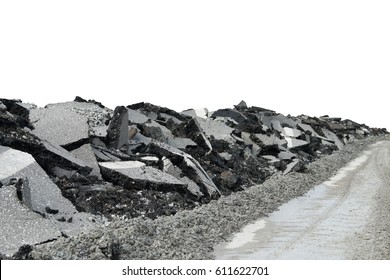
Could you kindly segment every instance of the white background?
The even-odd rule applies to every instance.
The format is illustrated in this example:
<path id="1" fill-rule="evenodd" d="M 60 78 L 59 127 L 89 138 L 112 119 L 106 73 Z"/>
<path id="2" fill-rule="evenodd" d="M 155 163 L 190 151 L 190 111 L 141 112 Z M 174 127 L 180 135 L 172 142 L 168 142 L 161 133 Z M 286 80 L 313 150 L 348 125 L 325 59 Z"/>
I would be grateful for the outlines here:
<path id="1" fill-rule="evenodd" d="M 76 95 L 100 101 L 110 108 L 144 101 L 178 110 L 206 107 L 211 110 L 233 106 L 243 99 L 250 105 L 268 108 L 284 114 L 320 116 L 325 114 L 347 118 L 372 126 L 390 128 L 387 97 L 390 91 L 390 2 L 373 0 L 281 1 L 209 0 L 107 1 L 93 0 L 41 1 L 0 0 L 0 97 L 17 98 L 43 106 L 48 103 L 73 100 Z"/>

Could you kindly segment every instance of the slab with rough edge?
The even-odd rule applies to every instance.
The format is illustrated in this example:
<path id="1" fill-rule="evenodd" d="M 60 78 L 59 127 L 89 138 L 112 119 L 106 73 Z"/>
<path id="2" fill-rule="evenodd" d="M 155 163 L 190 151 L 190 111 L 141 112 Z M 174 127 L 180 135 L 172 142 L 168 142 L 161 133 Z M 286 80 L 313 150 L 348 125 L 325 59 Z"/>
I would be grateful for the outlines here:
<path id="1" fill-rule="evenodd" d="M 61 236 L 60 230 L 55 226 L 51 220 L 44 218 L 21 203 L 17 196 L 16 189 L 13 185 L 0 187 L 0 190 L 0 241 L 0 254 L 10 257 L 18 251 L 21 246 L 26 245 L 34 245 L 55 239 Z"/>
<path id="2" fill-rule="evenodd" d="M 77 113 L 64 108 L 51 107 L 49 108 L 41 108 L 30 110 L 30 120 L 33 124 L 35 128 L 32 133 L 41 139 L 43 139 L 53 144 L 63 146 L 74 143 L 89 137 L 88 132 L 89 130 L 86 117 L 81 116 Z"/>

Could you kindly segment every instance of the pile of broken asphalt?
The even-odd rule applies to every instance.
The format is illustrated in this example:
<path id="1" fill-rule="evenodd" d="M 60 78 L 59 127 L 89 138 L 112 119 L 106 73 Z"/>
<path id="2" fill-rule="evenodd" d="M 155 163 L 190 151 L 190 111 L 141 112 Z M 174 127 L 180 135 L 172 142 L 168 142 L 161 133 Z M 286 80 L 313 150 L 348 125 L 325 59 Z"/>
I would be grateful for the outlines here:
<path id="1" fill-rule="evenodd" d="M 212 258 L 212 246 L 226 238 L 245 223 L 270 212 L 283 202 L 303 192 L 329 175 L 364 147 L 363 143 L 373 142 L 373 136 L 387 136 L 387 130 L 373 128 L 347 120 L 327 117 L 315 118 L 302 115 L 297 117 L 284 116 L 271 110 L 247 106 L 244 101 L 230 109 L 223 109 L 212 112 L 205 110 L 187 110 L 179 113 L 169 109 L 145 103 L 117 107 L 113 112 L 98 102 L 77 97 L 73 102 L 54 104 L 41 108 L 15 100 L 0 99 L 0 223 L 0 258 L 71 259 L 193 259 Z"/>

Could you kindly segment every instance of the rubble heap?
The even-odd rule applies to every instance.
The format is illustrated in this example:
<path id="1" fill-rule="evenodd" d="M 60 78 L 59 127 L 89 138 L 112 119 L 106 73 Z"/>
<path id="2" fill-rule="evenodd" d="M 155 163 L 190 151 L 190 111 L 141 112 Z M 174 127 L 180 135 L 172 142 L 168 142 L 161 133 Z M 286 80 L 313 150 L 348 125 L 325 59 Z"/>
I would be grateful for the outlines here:
<path id="1" fill-rule="evenodd" d="M 162 215 L 173 215 L 180 209 L 192 209 L 197 206 L 263 182 L 274 173 L 305 172 L 305 165 L 323 155 L 329 154 L 352 141 L 366 137 L 387 134 L 386 129 L 376 129 L 348 120 L 326 116 L 318 118 L 301 115 L 297 117 L 286 116 L 261 107 L 248 107 L 244 100 L 232 108 L 210 112 L 206 109 L 179 112 L 147 103 L 116 107 L 114 111 L 93 100 L 86 101 L 78 96 L 75 101 L 48 105 L 44 109 L 18 100 L 0 99 L 0 223 L 0 256 L 7 257 L 14 255 L 21 259 L 29 250 L 28 246 L 48 242 L 62 236 L 69 236 L 90 230 L 97 222 L 120 216 L 127 218 L 142 216 L 152 219 Z"/>

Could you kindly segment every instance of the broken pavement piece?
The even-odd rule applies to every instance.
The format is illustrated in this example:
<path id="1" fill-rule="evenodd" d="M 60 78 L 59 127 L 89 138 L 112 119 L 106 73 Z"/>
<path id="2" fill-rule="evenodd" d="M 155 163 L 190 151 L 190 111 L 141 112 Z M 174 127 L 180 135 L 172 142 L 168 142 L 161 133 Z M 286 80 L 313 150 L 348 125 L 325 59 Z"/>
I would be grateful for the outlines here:
<path id="1" fill-rule="evenodd" d="M 291 172 L 296 172 L 301 170 L 304 166 L 303 162 L 302 161 L 298 159 L 294 159 L 292 162 L 287 165 L 285 170 L 283 171 L 283 175 L 285 175 Z"/>
<path id="2" fill-rule="evenodd" d="M 282 134 L 288 137 L 291 137 L 296 138 L 302 135 L 302 132 L 300 130 L 287 127 L 284 127 L 282 130 Z"/>
<path id="3" fill-rule="evenodd" d="M 0 173 L 0 179 L 3 183 L 8 181 L 11 178 L 19 178 L 17 177 L 27 178 L 30 197 L 31 201 L 29 203 L 31 206 L 32 210 L 36 211 L 42 214 L 46 212 L 44 208 L 49 207 L 53 209 L 60 209 L 62 213 L 71 214 L 77 212 L 72 203 L 63 197 L 59 189 L 51 180 L 42 168 L 37 164 L 32 156 L 23 152 L 0 146 L 0 162 L 1 166 Z"/>
<path id="4" fill-rule="evenodd" d="M 332 132 L 325 128 L 322 129 L 322 130 L 326 138 L 332 140 L 339 149 L 342 149 L 344 146 L 343 142 L 338 138 L 336 134 Z"/>
<path id="5" fill-rule="evenodd" d="M 221 195 L 219 190 L 206 172 L 199 163 L 191 156 L 173 147 L 161 142 L 153 141 L 148 145 L 147 151 L 150 153 L 155 154 L 162 158 L 162 157 L 166 157 L 172 161 L 172 163 L 179 167 L 187 177 L 194 181 L 201 189 L 202 193 L 212 199 L 217 198 Z"/>
<path id="6" fill-rule="evenodd" d="M 108 127 L 106 140 L 109 147 L 120 150 L 123 147 L 128 147 L 128 124 L 129 120 L 128 115 L 128 109 L 123 106 L 119 106 L 115 108 L 113 116 L 110 122 Z"/>
<path id="7" fill-rule="evenodd" d="M 0 190 L 0 200 L 1 204 L 0 211 L 0 254 L 10 257 L 18 251 L 21 246 L 26 245 L 33 245 L 38 244 L 55 239 L 61 236 L 61 233 L 52 222 L 53 221 L 44 218 L 27 207 L 23 205 L 17 197 L 16 192 L 16 188 L 12 185 L 1 187 Z"/>
<path id="8" fill-rule="evenodd" d="M 84 162 L 90 167 L 93 169 L 89 175 L 97 176 L 98 179 L 101 179 L 100 169 L 93 149 L 89 143 L 88 143 L 75 150 L 71 151 L 71 154 L 78 159 L 79 159 Z"/>
<path id="9" fill-rule="evenodd" d="M 35 127 L 32 133 L 41 139 L 43 139 L 55 145 L 58 145 L 64 147 L 78 142 L 82 144 L 88 142 L 88 128 L 87 119 L 72 111 L 54 106 L 49 108 L 41 108 L 30 111 L 30 120 Z"/>
<path id="10" fill-rule="evenodd" d="M 184 116 L 197 117 L 204 118 L 204 119 L 208 118 L 209 110 L 205 108 L 201 109 L 189 109 L 181 112 L 181 114 L 186 115 Z"/>
<path id="11" fill-rule="evenodd" d="M 205 155 L 210 154 L 213 149 L 211 144 L 207 137 L 206 136 L 197 118 L 192 118 L 186 123 L 184 127 L 184 131 L 185 135 L 195 142 L 201 149 L 203 149 L 202 153 L 199 153 L 199 155 Z"/>
<path id="12" fill-rule="evenodd" d="M 182 170 L 173 164 L 168 158 L 164 157 L 162 159 L 163 167 L 163 171 L 173 176 L 178 179 L 182 182 L 186 184 L 187 184 L 187 188 L 188 192 L 195 196 L 199 199 L 204 196 L 199 187 L 196 183 L 187 177 L 183 175 L 183 174 Z"/>
<path id="13" fill-rule="evenodd" d="M 142 134 L 147 137 L 163 142 L 168 143 L 168 139 L 172 139 L 175 137 L 174 136 L 170 130 L 164 126 L 154 121 L 149 122 L 151 123 L 147 123 L 143 124 L 142 129 Z"/>
<path id="14" fill-rule="evenodd" d="M 87 231 L 93 227 L 88 219 L 92 215 L 84 213 L 79 213 L 71 202 L 62 196 L 60 189 L 54 184 L 50 178 L 45 172 L 35 161 L 31 155 L 20 151 L 0 146 L 0 179 L 3 183 L 7 183 L 11 178 L 23 178 L 22 198 L 23 204 L 31 210 L 40 214 L 50 219 L 57 228 L 62 232 L 68 235 L 74 235 L 83 231 Z M 72 217 L 75 222 L 71 224 L 63 224 L 57 221 L 58 216 L 63 216 L 68 219 Z M 59 211 L 57 214 L 51 213 L 47 213 L 48 208 Z"/>
<path id="15" fill-rule="evenodd" d="M 109 181 L 129 189 L 151 189 L 163 191 L 177 191 L 181 192 L 185 191 L 186 184 L 182 182 L 174 177 L 155 168 L 147 166 L 143 163 L 138 161 L 129 161 L 125 162 L 105 162 L 99 164 L 104 178 Z"/>
<path id="16" fill-rule="evenodd" d="M 237 123 L 241 123 L 245 122 L 246 119 L 244 115 L 243 115 L 239 112 L 232 109 L 222 109 L 215 111 L 211 116 L 211 118 L 216 119 L 214 118 L 220 117 L 225 118 L 229 118 L 233 120 Z"/>
<path id="17" fill-rule="evenodd" d="M 289 137 L 285 137 L 285 139 L 287 142 L 287 146 L 288 148 L 293 149 L 299 147 L 304 146 L 309 144 L 309 142 L 302 140 Z"/>
<path id="18" fill-rule="evenodd" d="M 149 118 L 145 115 L 135 110 L 129 109 L 128 110 L 128 117 L 129 123 L 134 124 L 143 124 L 147 122 L 148 122 Z"/>
<path id="19" fill-rule="evenodd" d="M 209 139 L 213 138 L 217 140 L 222 140 L 232 144 L 236 142 L 235 140 L 231 135 L 231 134 L 234 130 L 234 129 L 221 122 L 216 121 L 212 119 L 207 119 L 197 118 L 197 120 L 201 128 L 205 134 Z"/>
<path id="20" fill-rule="evenodd" d="M 167 143 L 172 146 L 178 149 L 183 150 L 187 149 L 189 147 L 196 147 L 197 145 L 195 142 L 188 138 L 185 138 L 178 137 L 174 138 L 168 139 Z"/>

